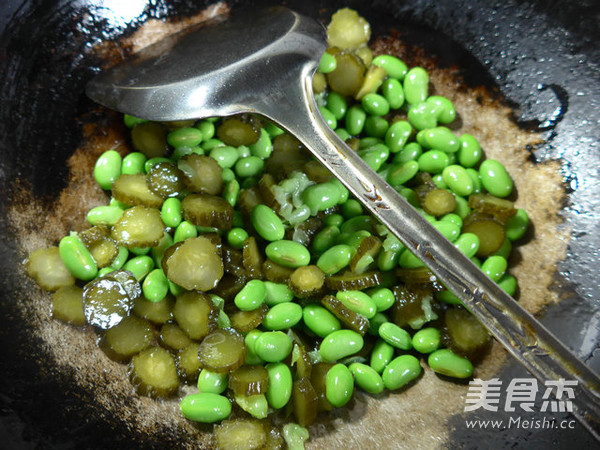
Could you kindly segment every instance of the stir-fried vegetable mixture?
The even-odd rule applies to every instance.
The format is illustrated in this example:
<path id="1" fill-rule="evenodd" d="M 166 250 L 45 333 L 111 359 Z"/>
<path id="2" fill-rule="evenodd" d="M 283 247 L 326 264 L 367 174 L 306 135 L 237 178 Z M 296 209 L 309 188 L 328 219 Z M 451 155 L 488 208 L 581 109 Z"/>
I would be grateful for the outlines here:
<path id="1" fill-rule="evenodd" d="M 86 215 L 91 227 L 64 237 L 57 246 L 32 252 L 26 264 L 30 275 L 52 294 L 53 317 L 77 325 L 91 324 L 101 331 L 100 345 L 110 358 L 129 364 L 131 381 L 140 394 L 156 397 L 177 395 L 180 383 L 197 384 L 198 392 L 181 399 L 181 412 L 188 420 L 217 423 L 214 434 L 219 448 L 301 448 L 318 413 L 347 405 L 356 389 L 375 395 L 407 386 L 419 378 L 425 364 L 432 370 L 447 377 L 470 378 L 474 363 L 491 343 L 488 332 L 400 241 L 379 223 L 293 136 L 259 116 L 243 115 L 173 123 L 153 123 L 125 115 L 133 149 L 128 155 L 109 150 L 99 157 L 93 174 L 99 185 L 111 195 L 108 205 L 95 207 Z M 478 266 L 512 296 L 517 282 L 506 270 L 513 242 L 524 236 L 528 215 L 507 199 L 514 185 L 500 161 L 484 160 L 476 137 L 456 134 L 446 127 L 457 115 L 449 99 L 429 94 L 429 74 L 421 67 L 409 68 L 394 55 L 373 55 L 368 46 L 370 25 L 352 9 L 336 11 L 328 27 L 329 47 L 312 82 L 323 117 L 342 139 Z M 281 410 L 289 423 L 281 429 L 267 420 Z"/>

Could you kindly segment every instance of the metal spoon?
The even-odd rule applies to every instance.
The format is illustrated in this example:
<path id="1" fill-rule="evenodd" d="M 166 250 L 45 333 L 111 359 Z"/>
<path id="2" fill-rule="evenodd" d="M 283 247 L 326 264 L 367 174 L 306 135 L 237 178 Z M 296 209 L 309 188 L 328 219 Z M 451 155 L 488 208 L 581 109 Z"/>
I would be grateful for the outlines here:
<path id="1" fill-rule="evenodd" d="M 250 112 L 266 116 L 292 133 L 395 235 L 443 282 L 507 349 L 539 380 L 576 380 L 574 414 L 595 437 L 600 440 L 600 378 L 576 357 L 542 325 L 484 274 L 420 215 L 391 187 L 373 171 L 333 132 L 320 115 L 312 93 L 312 77 L 326 48 L 326 33 L 317 21 L 284 8 L 271 8 L 257 12 L 245 11 L 226 20 L 221 18 L 174 35 L 146 48 L 124 63 L 98 75 L 87 86 L 87 95 L 104 106 L 139 117 L 159 121 L 183 120 Z"/>

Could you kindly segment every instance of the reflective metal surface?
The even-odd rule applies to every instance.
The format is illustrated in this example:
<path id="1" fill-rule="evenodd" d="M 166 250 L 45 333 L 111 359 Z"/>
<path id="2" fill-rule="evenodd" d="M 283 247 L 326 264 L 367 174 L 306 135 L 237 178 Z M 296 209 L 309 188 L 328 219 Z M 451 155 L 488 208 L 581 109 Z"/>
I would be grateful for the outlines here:
<path id="1" fill-rule="evenodd" d="M 600 379 L 523 308 L 507 295 L 412 208 L 402 197 L 367 166 L 356 153 L 347 147 L 321 118 L 312 94 L 311 78 L 326 47 L 324 30 L 317 21 L 278 7 L 255 15 L 246 13 L 223 22 L 219 21 L 153 45 L 131 61 L 103 73 L 88 84 L 87 93 L 92 99 L 112 109 L 153 120 L 178 120 L 252 112 L 261 114 L 275 121 L 295 135 L 368 208 L 459 297 L 501 343 L 538 379 L 578 379 L 574 415 L 600 440 Z"/>

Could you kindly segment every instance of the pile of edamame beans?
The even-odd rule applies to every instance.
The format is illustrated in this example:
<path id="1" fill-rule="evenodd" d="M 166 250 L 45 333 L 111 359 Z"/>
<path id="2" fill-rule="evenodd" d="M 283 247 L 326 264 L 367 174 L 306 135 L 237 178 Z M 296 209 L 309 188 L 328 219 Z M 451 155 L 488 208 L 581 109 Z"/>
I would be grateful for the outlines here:
<path id="1" fill-rule="evenodd" d="M 301 445 L 318 414 L 350 403 L 356 388 L 373 395 L 407 386 L 419 379 L 425 365 L 440 375 L 462 379 L 472 377 L 474 361 L 486 350 L 491 337 L 446 288 L 324 168 L 291 135 L 261 117 L 245 116 L 162 124 L 125 116 L 134 150 L 125 155 L 109 149 L 98 158 L 93 174 L 100 187 L 111 195 L 109 205 L 94 207 L 86 216 L 92 228 L 65 237 L 58 246 L 33 252 L 28 261 L 28 272 L 47 290 L 53 291 L 53 316 L 76 325 L 91 323 L 103 330 L 102 346 L 110 357 L 130 364 L 133 382 L 143 394 L 156 396 L 177 394 L 180 380 L 197 385 L 199 391 L 181 399 L 182 415 L 195 422 L 220 422 L 215 431 L 221 448 L 234 448 L 237 442 L 256 442 L 276 447 Z M 518 290 L 515 278 L 506 271 L 512 246 L 527 232 L 528 216 L 510 202 L 513 180 L 499 161 L 486 159 L 476 137 L 449 129 L 457 114 L 450 99 L 429 94 L 429 76 L 422 67 L 409 68 L 394 55 L 372 55 L 367 45 L 370 34 L 368 23 L 349 8 L 335 13 L 328 28 L 330 48 L 324 55 L 313 82 L 321 114 L 336 133 L 440 231 L 512 296 Z M 278 411 L 292 412 L 294 422 L 281 429 L 260 422 Z"/>

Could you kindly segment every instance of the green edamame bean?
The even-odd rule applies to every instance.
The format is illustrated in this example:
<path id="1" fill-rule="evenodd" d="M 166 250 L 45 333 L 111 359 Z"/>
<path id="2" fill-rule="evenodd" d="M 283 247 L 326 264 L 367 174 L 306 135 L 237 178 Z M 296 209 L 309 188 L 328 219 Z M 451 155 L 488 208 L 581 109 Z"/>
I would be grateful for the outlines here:
<path id="1" fill-rule="evenodd" d="M 393 293 L 390 289 L 383 287 L 377 287 L 379 288 L 374 288 L 368 291 L 368 293 L 374 302 L 378 313 L 387 310 L 395 303 L 395 297 Z"/>
<path id="2" fill-rule="evenodd" d="M 273 306 L 267 313 L 263 320 L 262 325 L 266 330 L 282 330 L 291 328 L 301 321 L 303 316 L 303 312 L 302 308 L 299 304 L 291 302 L 285 302 Z"/>
<path id="3" fill-rule="evenodd" d="M 498 282 L 504 275 L 507 269 L 508 265 L 507 261 L 504 257 L 500 256 L 490 256 L 482 263 L 481 269 L 487 276 L 495 282 Z"/>
<path id="4" fill-rule="evenodd" d="M 337 121 L 333 113 L 323 106 L 318 106 L 319 110 L 324 120 L 331 129 L 336 129 L 337 127 Z"/>
<path id="5" fill-rule="evenodd" d="M 463 221 L 459 215 L 454 213 L 450 213 L 440 217 L 439 221 L 445 221 L 450 222 L 456 225 L 460 228 L 462 228 L 463 222 Z"/>
<path id="6" fill-rule="evenodd" d="M 361 101 L 364 111 L 373 116 L 383 116 L 387 114 L 390 110 L 390 106 L 387 100 L 381 95 L 374 93 L 369 93 L 364 96 Z"/>
<path id="7" fill-rule="evenodd" d="M 88 250 L 78 237 L 74 235 L 70 235 L 62 238 L 59 244 L 59 254 L 64 264 L 71 274 L 76 278 L 85 281 L 93 279 L 97 274 L 98 270 L 96 262 Z"/>
<path id="8" fill-rule="evenodd" d="M 161 219 L 167 227 L 176 228 L 182 223 L 183 215 L 181 201 L 177 197 L 172 197 L 165 200 L 161 208 Z"/>
<path id="9" fill-rule="evenodd" d="M 253 226 L 259 235 L 264 239 L 268 241 L 277 241 L 283 239 L 285 231 L 282 221 L 272 209 L 262 203 L 254 207 L 251 212 L 251 221 Z"/>
<path id="10" fill-rule="evenodd" d="M 251 154 L 258 157 L 262 159 L 266 159 L 272 154 L 273 150 L 273 145 L 269 134 L 263 127 L 260 132 L 260 137 L 255 143 L 250 145 Z"/>
<path id="11" fill-rule="evenodd" d="M 245 156 L 237 160 L 234 167 L 235 172 L 238 177 L 245 178 L 255 176 L 259 174 L 263 171 L 264 167 L 264 161 L 260 158 L 256 156 Z"/>
<path id="12" fill-rule="evenodd" d="M 209 371 L 203 368 L 200 372 L 197 382 L 197 386 L 200 392 L 203 393 L 222 394 L 227 388 L 228 386 L 228 373 L 218 373 Z"/>
<path id="13" fill-rule="evenodd" d="M 412 106 L 411 105 L 407 115 L 408 120 L 415 129 L 420 130 L 431 128 L 437 126 L 437 120 L 439 109 L 435 104 L 428 102 L 423 102 Z"/>
<path id="14" fill-rule="evenodd" d="M 303 245 L 297 242 L 289 240 L 279 240 L 268 244 L 265 249 L 265 253 L 267 257 L 277 264 L 290 268 L 295 268 L 309 264 L 311 256 L 309 250 Z"/>
<path id="15" fill-rule="evenodd" d="M 473 257 L 477 252 L 479 248 L 479 239 L 476 234 L 470 233 L 463 233 L 454 243 L 455 247 L 456 247 L 464 254 L 469 258 Z"/>
<path id="16" fill-rule="evenodd" d="M 513 181 L 505 168 L 499 161 L 492 159 L 487 159 L 480 164 L 479 172 L 483 186 L 492 195 L 502 198 L 508 196 L 512 192 L 513 186 Z"/>
<path id="17" fill-rule="evenodd" d="M 345 98 L 341 95 L 335 92 L 329 92 L 327 96 L 326 103 L 326 107 L 334 116 L 337 121 L 343 119 L 347 112 L 348 108 L 347 102 Z"/>
<path id="18" fill-rule="evenodd" d="M 320 255 L 328 249 L 334 245 L 340 235 L 340 229 L 336 226 L 325 226 L 314 238 L 312 244 L 312 249 L 315 254 Z"/>
<path id="19" fill-rule="evenodd" d="M 109 266 L 98 270 L 96 277 L 99 278 L 100 278 L 116 270 Z"/>
<path id="20" fill-rule="evenodd" d="M 460 196 L 455 196 L 456 203 L 456 207 L 454 211 L 454 213 L 458 215 L 461 219 L 463 219 L 469 215 L 471 211 L 471 209 L 468 205 L 468 200 Z"/>
<path id="21" fill-rule="evenodd" d="M 293 291 L 289 288 L 287 284 L 283 283 L 276 283 L 269 281 L 265 280 L 264 283 L 266 289 L 266 293 L 265 304 L 270 307 L 272 307 L 278 304 L 286 302 L 291 302 L 294 297 Z"/>
<path id="22" fill-rule="evenodd" d="M 342 141 L 344 141 L 348 140 L 351 136 L 348 131 L 344 128 L 342 128 L 338 127 L 335 131 L 335 132 Z"/>
<path id="23" fill-rule="evenodd" d="M 393 186 L 398 186 L 404 184 L 413 178 L 417 174 L 419 170 L 419 166 L 418 162 L 410 160 L 404 163 L 397 164 L 392 167 L 389 172 L 387 177 L 387 181 Z"/>
<path id="24" fill-rule="evenodd" d="M 236 206 L 237 202 L 240 190 L 241 190 L 238 180 L 234 178 L 226 182 L 222 192 L 223 198 L 232 206 Z"/>
<path id="25" fill-rule="evenodd" d="M 173 162 L 169 159 L 165 157 L 156 157 L 148 159 L 147 159 L 145 163 L 144 164 L 144 172 L 147 173 L 156 165 L 160 163 L 166 162 L 167 163 L 171 163 Z"/>
<path id="26" fill-rule="evenodd" d="M 337 61 L 335 55 L 331 54 L 332 53 L 325 52 L 322 56 L 317 69 L 320 73 L 326 74 L 332 72 L 336 69 L 337 65 Z"/>
<path id="27" fill-rule="evenodd" d="M 437 114 L 437 118 L 440 123 L 447 124 L 453 122 L 456 116 L 456 112 L 453 103 L 448 99 L 442 96 L 433 95 L 427 98 L 426 102 L 435 105 L 438 112 Z"/>
<path id="28" fill-rule="evenodd" d="M 430 149 L 435 149 L 443 151 L 447 153 L 454 153 L 458 151 L 460 147 L 459 139 L 446 127 L 441 126 L 423 130 L 418 133 L 416 138 L 418 143 L 424 147 Z"/>
<path id="29" fill-rule="evenodd" d="M 388 121 L 382 117 L 373 115 L 367 117 L 364 130 L 370 136 L 380 138 L 384 138 L 387 131 L 389 127 Z"/>
<path id="30" fill-rule="evenodd" d="M 220 421 L 226 418 L 230 415 L 232 406 L 228 398 L 217 394 L 204 392 L 187 395 L 180 403 L 180 409 L 184 417 L 197 422 L 208 423 L 212 423 Z"/>
<path id="31" fill-rule="evenodd" d="M 312 185 L 306 188 L 301 195 L 303 201 L 310 209 L 312 214 L 315 215 L 320 211 L 324 211 L 327 209 L 331 208 L 339 203 L 341 198 L 339 190 L 329 182 Z"/>
<path id="32" fill-rule="evenodd" d="M 375 171 L 379 171 L 383 164 L 385 164 L 388 158 L 389 154 L 389 149 L 383 144 L 379 144 L 364 150 L 360 150 L 358 153 L 361 158 Z"/>
<path id="33" fill-rule="evenodd" d="M 133 152 L 128 154 L 122 159 L 121 168 L 121 174 L 137 174 L 144 173 L 144 168 L 147 158 L 143 153 L 139 152 Z"/>
<path id="34" fill-rule="evenodd" d="M 291 397 L 293 385 L 292 373 L 289 367 L 285 364 L 280 362 L 270 363 L 265 366 L 268 374 L 268 387 L 265 395 L 270 406 L 274 409 L 279 409 L 284 407 L 289 401 Z"/>
<path id="35" fill-rule="evenodd" d="M 511 241 L 507 238 L 506 238 L 501 246 L 494 254 L 496 256 L 500 256 L 508 260 L 509 257 L 512 250 L 512 245 Z"/>
<path id="36" fill-rule="evenodd" d="M 384 384 L 387 389 L 394 390 L 401 388 L 417 378 L 421 374 L 422 370 L 418 359 L 411 355 L 405 354 L 395 358 L 383 369 L 382 377 Z"/>
<path id="37" fill-rule="evenodd" d="M 121 269 L 126 262 L 129 256 L 129 250 L 124 246 L 119 246 L 118 253 L 114 260 L 113 261 L 110 266 L 113 270 L 116 270 Z"/>
<path id="38" fill-rule="evenodd" d="M 420 353 L 424 354 L 428 354 L 438 349 L 441 341 L 441 334 L 439 330 L 435 328 L 431 327 L 427 327 L 419 330 L 413 335 L 412 342 L 413 348 Z"/>
<path id="39" fill-rule="evenodd" d="M 527 213 L 524 209 L 519 208 L 514 216 L 510 217 L 506 223 L 506 237 L 511 241 L 515 241 L 523 237 L 525 234 L 529 225 L 529 217 Z"/>
<path id="40" fill-rule="evenodd" d="M 474 167 L 480 160 L 482 155 L 482 151 L 479 143 L 475 137 L 469 134 L 462 134 L 459 139 L 460 147 L 457 154 L 458 161 L 463 167 L 468 168 Z"/>
<path id="41" fill-rule="evenodd" d="M 342 214 L 345 219 L 349 219 L 363 214 L 364 213 L 362 205 L 355 199 L 351 198 L 341 205 Z"/>
<path id="42" fill-rule="evenodd" d="M 194 149 L 199 148 L 199 147 L 192 148 L 190 147 L 178 147 L 173 150 L 173 151 L 169 158 L 173 161 L 176 162 L 184 156 L 194 153 Z"/>
<path id="43" fill-rule="evenodd" d="M 400 255 L 398 261 L 398 265 L 403 268 L 408 269 L 414 269 L 426 266 L 419 258 L 406 248 Z"/>
<path id="44" fill-rule="evenodd" d="M 245 364 L 250 365 L 254 365 L 258 364 L 262 365 L 266 362 L 256 354 L 255 349 L 255 345 L 256 341 L 264 332 L 256 328 L 251 330 L 247 333 L 245 337 L 246 355 Z"/>
<path id="45" fill-rule="evenodd" d="M 105 190 L 111 190 L 112 184 L 121 174 L 122 159 L 120 154 L 114 150 L 108 150 L 101 155 L 96 162 L 94 169 L 94 178 L 100 187 Z"/>
<path id="46" fill-rule="evenodd" d="M 482 192 L 482 188 L 483 186 L 478 171 L 472 168 L 466 168 L 465 170 L 466 172 L 469 176 L 470 177 L 473 184 L 473 189 L 472 193 L 474 194 L 478 194 Z"/>
<path id="47" fill-rule="evenodd" d="M 346 329 L 342 329 L 333 332 L 326 336 L 320 344 L 319 351 L 324 362 L 333 362 L 357 353 L 361 350 L 364 344 L 363 337 L 358 333 L 354 331 Z"/>
<path id="48" fill-rule="evenodd" d="M 335 213 L 337 214 L 332 214 L 325 217 L 324 220 L 324 224 L 327 226 L 334 226 L 339 228 L 342 224 L 344 221 L 344 217 L 340 214 Z"/>
<path id="49" fill-rule="evenodd" d="M 231 168 L 235 165 L 239 158 L 238 152 L 236 148 L 231 146 L 217 146 L 210 150 L 209 156 L 217 161 L 217 162 L 222 169 Z"/>
<path id="50" fill-rule="evenodd" d="M 254 348 L 256 354 L 266 362 L 279 362 L 286 358 L 290 353 L 292 349 L 292 340 L 288 335 L 281 331 L 268 331 L 261 334 L 255 341 Z"/>
<path id="51" fill-rule="evenodd" d="M 150 256 L 146 255 L 141 255 L 133 258 L 126 262 L 122 269 L 132 272 L 136 279 L 140 282 L 147 276 L 154 267 L 154 260 Z"/>
<path id="52" fill-rule="evenodd" d="M 349 264 L 354 253 L 354 249 L 350 246 L 345 244 L 338 244 L 331 247 L 322 254 L 318 259 L 316 264 L 325 274 L 330 275 L 338 272 Z"/>
<path id="53" fill-rule="evenodd" d="M 201 130 L 197 128 L 191 127 L 183 127 L 174 130 L 168 133 L 167 138 L 168 144 L 175 148 L 180 147 L 195 147 L 199 145 L 203 140 L 203 136 Z"/>
<path id="54" fill-rule="evenodd" d="M 173 237 L 174 239 L 174 243 L 180 242 L 185 240 L 191 238 L 197 237 L 198 233 L 197 228 L 193 224 L 185 220 L 180 222 L 180 223 L 175 230 Z"/>
<path id="55" fill-rule="evenodd" d="M 449 164 L 449 158 L 448 154 L 440 150 L 433 149 L 423 153 L 417 158 L 418 166 L 419 170 L 433 174 L 437 174 L 442 172 Z"/>
<path id="56" fill-rule="evenodd" d="M 325 392 L 327 400 L 335 407 L 342 407 L 349 401 L 352 396 L 354 389 L 354 380 L 352 374 L 346 365 L 338 363 L 329 369 L 326 376 L 326 387 Z"/>
<path id="57" fill-rule="evenodd" d="M 462 301 L 452 292 L 447 290 L 443 290 L 435 293 L 434 296 L 436 300 L 449 304 L 451 304 L 462 305 Z"/>
<path id="58" fill-rule="evenodd" d="M 433 223 L 434 227 L 447 239 L 452 242 L 456 241 L 460 235 L 461 231 L 461 227 L 456 224 L 449 221 L 438 221 Z"/>
<path id="59" fill-rule="evenodd" d="M 380 326 L 385 323 L 389 321 L 386 315 L 381 312 L 377 312 L 370 320 L 369 318 L 369 326 L 368 333 L 374 336 L 378 336 Z"/>
<path id="60" fill-rule="evenodd" d="M 123 120 L 126 127 L 131 128 L 133 128 L 135 125 L 146 122 L 148 121 L 145 119 L 139 118 L 128 114 L 124 114 Z"/>
<path id="61" fill-rule="evenodd" d="M 104 205 L 102 206 L 94 207 L 88 212 L 86 216 L 86 220 L 92 225 L 100 225 L 111 226 L 115 224 L 120 218 L 124 211 L 123 209 L 117 206 Z"/>
<path id="62" fill-rule="evenodd" d="M 427 98 L 428 94 L 429 76 L 427 72 L 421 67 L 414 67 L 408 71 L 404 79 L 404 84 L 403 84 L 406 102 L 412 105 L 424 102 Z"/>
<path id="63" fill-rule="evenodd" d="M 396 153 L 400 151 L 405 145 L 412 132 L 412 127 L 410 123 L 403 120 L 399 120 L 390 125 L 385 135 L 384 141 L 387 146 L 392 153 Z"/>
<path id="64" fill-rule="evenodd" d="M 450 165 L 442 170 L 442 178 L 449 188 L 455 193 L 460 196 L 466 197 L 473 193 L 474 187 L 473 181 L 464 167 L 457 165 Z"/>
<path id="65" fill-rule="evenodd" d="M 237 181 L 235 173 L 231 169 L 227 168 L 226 169 L 222 169 L 222 178 L 224 183 L 228 183 L 232 181 Z M 239 181 L 237 184 L 239 185 Z"/>
<path id="66" fill-rule="evenodd" d="M 368 319 L 372 318 L 377 312 L 377 308 L 373 299 L 367 294 L 363 292 L 355 290 L 349 290 L 345 291 L 338 291 L 336 294 L 336 298 L 342 302 L 346 307 L 355 312 L 362 315 Z"/>
<path id="67" fill-rule="evenodd" d="M 233 248 L 238 249 L 242 249 L 244 242 L 249 236 L 248 232 L 244 229 L 239 227 L 234 227 L 228 232 L 227 237 L 228 242 Z"/>
<path id="68" fill-rule="evenodd" d="M 391 322 L 386 322 L 379 327 L 378 333 L 381 338 L 386 342 L 396 348 L 404 350 L 410 350 L 412 347 L 412 340 L 410 335 L 407 331 L 395 324 Z"/>
<path id="69" fill-rule="evenodd" d="M 386 366 L 392 361 L 394 354 L 395 348 L 389 344 L 381 339 L 378 339 L 373 348 L 370 359 L 370 366 L 378 373 L 382 373 Z"/>
<path id="70" fill-rule="evenodd" d="M 363 108 L 359 105 L 354 105 L 348 109 L 345 119 L 345 128 L 350 134 L 354 136 L 359 135 L 362 131 L 364 127 L 367 115 Z"/>
<path id="71" fill-rule="evenodd" d="M 398 58 L 394 56 L 390 55 L 379 55 L 372 60 L 372 64 L 379 67 L 383 68 L 387 73 L 388 77 L 396 79 L 402 81 L 405 77 L 408 71 L 408 68 L 404 62 Z"/>
<path id="72" fill-rule="evenodd" d="M 202 134 L 202 141 L 205 142 L 214 137 L 216 129 L 214 122 L 207 120 L 202 120 L 196 124 L 196 128 L 200 130 Z"/>
<path id="73" fill-rule="evenodd" d="M 440 349 L 430 354 L 428 358 L 428 364 L 433 371 L 440 374 L 461 379 L 471 377 L 473 372 L 473 366 L 469 360 L 454 353 L 448 349 Z"/>
<path id="74" fill-rule="evenodd" d="M 209 152 L 216 147 L 225 146 L 225 144 L 220 140 L 216 138 L 212 138 L 207 140 L 202 144 L 202 148 L 205 152 Z"/>
<path id="75" fill-rule="evenodd" d="M 384 97 L 388 102 L 390 108 L 394 109 L 398 109 L 404 104 L 405 98 L 404 94 L 404 90 L 401 83 L 396 79 L 392 78 L 388 78 L 382 83 L 381 90 Z"/>
<path id="76" fill-rule="evenodd" d="M 392 162 L 393 164 L 404 163 L 408 161 L 415 161 L 423 154 L 421 145 L 416 142 L 412 142 L 405 145 L 394 157 Z"/>
<path id="77" fill-rule="evenodd" d="M 339 199 L 338 204 L 342 204 L 348 200 L 350 193 L 348 189 L 336 178 L 333 178 L 333 179 L 325 183 L 335 187 L 337 189 L 340 196 Z"/>
<path id="78" fill-rule="evenodd" d="M 381 394 L 385 388 L 383 380 L 379 374 L 371 367 L 362 363 L 355 362 L 349 365 L 348 367 L 354 378 L 356 385 L 364 391 L 371 394 Z"/>
<path id="79" fill-rule="evenodd" d="M 348 219 L 341 225 L 340 230 L 343 233 L 353 233 L 359 231 L 368 231 L 372 229 L 373 225 L 373 219 L 371 216 L 363 214 L 364 215 L 358 215 Z"/>
<path id="80" fill-rule="evenodd" d="M 129 251 L 133 254 L 139 256 L 148 254 L 151 250 L 151 248 L 149 247 L 134 247 L 129 249 Z"/>
<path id="81" fill-rule="evenodd" d="M 318 304 L 309 304 L 304 307 L 302 314 L 305 325 L 315 334 L 320 337 L 325 337 L 333 332 L 341 329 L 341 323 L 330 311 Z"/>
<path id="82" fill-rule="evenodd" d="M 518 285 L 517 281 L 515 277 L 509 274 L 505 274 L 498 282 L 498 286 L 504 290 L 508 295 L 513 296 L 515 295 L 517 291 Z"/>
<path id="83" fill-rule="evenodd" d="M 262 305 L 266 298 L 266 288 L 263 281 L 256 279 L 254 279 L 247 282 L 243 288 L 235 295 L 234 300 L 235 305 L 242 311 L 251 311 L 256 309 Z"/>
<path id="84" fill-rule="evenodd" d="M 158 268 L 151 271 L 145 278 L 142 285 L 142 290 L 146 299 L 152 302 L 159 302 L 165 298 L 169 290 L 168 281 L 162 269 Z"/>
<path id="85" fill-rule="evenodd" d="M 244 145 L 241 145 L 237 147 L 236 150 L 240 159 L 249 157 L 251 156 L 251 152 L 249 147 Z"/>

